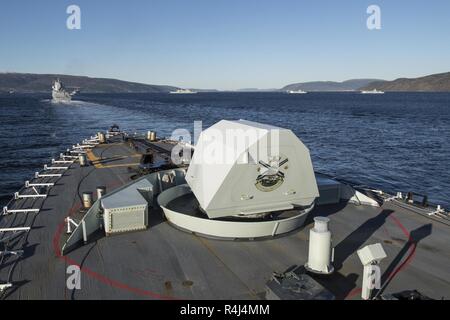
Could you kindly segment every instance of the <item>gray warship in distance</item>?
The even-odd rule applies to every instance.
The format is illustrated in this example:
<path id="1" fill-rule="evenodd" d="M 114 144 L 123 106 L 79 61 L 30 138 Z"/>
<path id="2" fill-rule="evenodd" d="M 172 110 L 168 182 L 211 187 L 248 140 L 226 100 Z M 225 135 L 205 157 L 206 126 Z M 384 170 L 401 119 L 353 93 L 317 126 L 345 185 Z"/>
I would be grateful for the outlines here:
<path id="1" fill-rule="evenodd" d="M 52 86 L 52 98 L 54 102 L 70 102 L 72 98 L 72 96 L 76 94 L 78 92 L 75 90 L 71 93 L 68 92 L 62 83 L 58 78 L 57 80 L 55 80 Z"/>
<path id="2" fill-rule="evenodd" d="M 3 210 L 0 222 L 0 291 L 2 299 L 361 299 L 450 299 L 450 216 L 444 208 L 427 203 L 427 198 L 410 192 L 393 195 L 314 172 L 308 149 L 290 130 L 257 123 L 240 120 L 221 121 L 202 132 L 195 146 L 159 137 L 153 130 L 144 135 L 123 133 L 116 125 L 73 146 L 49 163 L 19 190 Z M 238 146 L 225 163 L 205 161 L 212 135 L 229 129 L 252 129 L 258 134 L 249 137 L 249 146 Z M 379 268 L 379 282 L 367 295 L 366 270 Z M 260 144 L 265 139 L 276 135 L 280 140 L 278 153 L 272 153 L 273 144 Z M 69 278 L 78 268 L 80 280 L 70 287 Z M 262 155 L 256 159 L 250 149 L 259 144 Z M 230 151 L 230 146 L 225 142 L 215 147 Z M 187 156 L 190 149 L 194 150 L 192 158 Z"/>

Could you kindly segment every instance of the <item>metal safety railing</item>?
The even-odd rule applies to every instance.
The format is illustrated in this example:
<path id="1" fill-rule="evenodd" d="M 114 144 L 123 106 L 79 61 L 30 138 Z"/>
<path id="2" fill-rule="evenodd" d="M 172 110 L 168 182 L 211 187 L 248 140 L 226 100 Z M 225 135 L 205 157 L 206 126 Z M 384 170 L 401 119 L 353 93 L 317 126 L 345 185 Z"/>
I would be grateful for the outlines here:
<path id="1" fill-rule="evenodd" d="M 88 139 L 84 139 L 82 143 L 73 146 L 72 149 L 67 149 L 65 153 L 60 153 L 59 159 L 51 159 L 51 165 L 45 164 L 43 170 L 39 172 L 35 172 L 33 180 L 26 182 L 13 196 L 6 204 L 0 212 L 0 269 L 5 262 L 12 258 L 16 259 L 10 263 L 7 280 L 0 279 L 0 298 L 2 298 L 5 291 L 14 285 L 11 280 L 11 273 L 23 252 L 22 248 L 25 240 L 22 240 L 22 246 L 20 246 L 20 241 L 14 241 L 13 248 L 9 248 L 11 240 L 28 233 L 32 229 L 32 225 L 26 225 L 28 220 L 25 215 L 32 214 L 39 214 L 50 189 L 55 186 L 58 180 L 64 176 L 64 172 L 70 168 L 78 160 L 80 155 L 85 155 L 87 150 L 96 146 L 100 143 L 97 136 L 92 136 Z M 24 218 L 16 220 L 17 214 L 24 214 Z M 68 221 L 68 225 L 71 223 L 75 225 L 74 221 Z M 14 218 L 7 218 L 12 215 Z"/>
<path id="2" fill-rule="evenodd" d="M 450 212 L 438 204 L 433 204 L 428 201 L 428 196 L 417 192 L 397 192 L 395 195 L 369 186 L 345 179 L 329 174 L 321 172 L 315 172 L 328 177 L 344 184 L 346 184 L 354 188 L 366 191 L 371 192 L 381 198 L 384 203 L 391 202 L 403 208 L 422 215 L 435 218 L 444 223 L 450 224 Z"/>

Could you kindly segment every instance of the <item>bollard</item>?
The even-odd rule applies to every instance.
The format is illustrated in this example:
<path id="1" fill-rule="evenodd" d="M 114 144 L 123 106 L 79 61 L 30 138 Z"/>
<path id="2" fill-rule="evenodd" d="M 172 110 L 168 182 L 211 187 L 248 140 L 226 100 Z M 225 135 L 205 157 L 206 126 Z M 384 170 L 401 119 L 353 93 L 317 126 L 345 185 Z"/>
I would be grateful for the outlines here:
<path id="1" fill-rule="evenodd" d="M 106 193 L 106 187 L 104 186 L 99 186 L 96 188 L 97 192 L 97 199 L 101 199 Z"/>
<path id="2" fill-rule="evenodd" d="M 407 197 L 406 199 L 408 203 L 413 203 L 414 201 L 414 196 L 413 192 L 409 192 L 407 193 Z"/>
<path id="3" fill-rule="evenodd" d="M 79 162 L 81 167 L 84 167 L 88 165 L 86 155 L 84 154 L 80 154 L 79 157 Z"/>
<path id="4" fill-rule="evenodd" d="M 102 143 L 100 144 L 106 143 L 106 138 L 104 133 L 100 132 L 99 131 L 97 135 L 98 137 L 99 143 Z"/>
<path id="5" fill-rule="evenodd" d="M 92 207 L 92 193 L 88 192 L 83 192 L 82 198 L 83 200 L 83 207 L 86 209 L 88 209 Z"/>

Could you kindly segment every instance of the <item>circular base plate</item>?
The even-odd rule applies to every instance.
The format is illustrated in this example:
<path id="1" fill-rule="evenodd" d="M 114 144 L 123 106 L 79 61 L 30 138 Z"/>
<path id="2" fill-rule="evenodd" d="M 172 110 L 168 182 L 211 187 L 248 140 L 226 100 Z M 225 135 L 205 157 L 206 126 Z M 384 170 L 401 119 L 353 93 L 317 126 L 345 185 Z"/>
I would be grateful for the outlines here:
<path id="1" fill-rule="evenodd" d="M 162 209 L 168 221 L 173 225 L 183 230 L 205 236 L 214 238 L 237 239 L 252 239 L 276 236 L 290 232 L 302 226 L 308 214 L 314 206 L 301 210 L 295 210 L 293 214 L 279 215 L 272 219 L 253 219 L 242 220 L 238 219 L 234 220 L 229 218 L 225 219 L 210 219 L 199 210 L 196 200 L 189 186 L 185 184 L 168 189 L 161 193 L 158 197 L 158 203 Z"/>
<path id="2" fill-rule="evenodd" d="M 334 271 L 334 267 L 331 265 L 327 266 L 328 272 L 325 272 L 312 269 L 307 265 L 309 264 L 305 264 L 304 266 L 307 271 L 317 274 L 326 275 L 332 274 Z"/>

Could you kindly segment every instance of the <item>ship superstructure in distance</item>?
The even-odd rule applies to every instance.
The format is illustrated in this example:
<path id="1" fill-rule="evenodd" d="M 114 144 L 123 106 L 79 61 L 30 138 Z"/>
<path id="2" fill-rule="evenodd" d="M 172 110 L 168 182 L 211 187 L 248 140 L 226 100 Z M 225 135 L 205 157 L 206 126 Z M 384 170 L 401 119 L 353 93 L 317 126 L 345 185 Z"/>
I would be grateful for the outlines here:
<path id="1" fill-rule="evenodd" d="M 27 181 L 4 208 L 0 223 L 0 290 L 2 299 L 160 299 L 450 299 L 450 285 L 450 218 L 447 210 L 428 202 L 427 198 L 406 190 L 393 194 L 315 172 L 308 148 L 291 130 L 254 122 L 222 120 L 202 132 L 195 146 L 157 136 L 153 130 L 141 135 L 127 133 L 115 125 L 106 132 L 100 132 L 72 146 L 47 163 Z M 211 137 L 229 132 L 254 131 L 248 144 L 229 145 L 234 140 L 218 141 L 215 147 L 228 152 L 226 163 L 202 160 L 211 150 Z M 67 267 L 81 266 L 81 290 L 67 288 Z M 380 272 L 380 288 L 367 291 L 367 271 L 376 267 Z M 263 142 L 280 140 L 279 148 Z M 257 157 L 250 146 L 262 146 Z"/>
<path id="2" fill-rule="evenodd" d="M 362 89 L 361 94 L 384 94 L 384 92 L 380 90 L 374 89 L 370 90 L 363 90 Z"/>
<path id="3" fill-rule="evenodd" d="M 76 89 L 71 92 L 68 91 L 60 80 L 61 79 L 56 79 L 53 84 L 52 87 L 52 97 L 54 102 L 69 102 L 72 100 L 72 96 L 76 94 L 79 91 Z"/>
<path id="4" fill-rule="evenodd" d="M 309 92 L 303 90 L 299 89 L 300 90 L 287 90 L 286 93 L 291 94 L 305 94 Z"/>
<path id="5" fill-rule="evenodd" d="M 168 93 L 173 94 L 196 94 L 197 92 L 190 89 L 176 89 L 178 90 L 171 91 Z"/>

